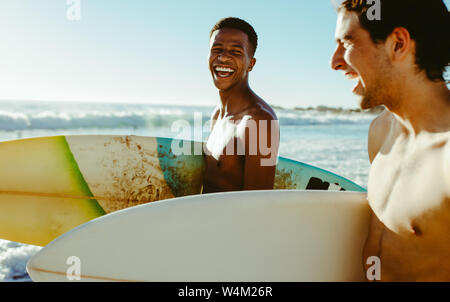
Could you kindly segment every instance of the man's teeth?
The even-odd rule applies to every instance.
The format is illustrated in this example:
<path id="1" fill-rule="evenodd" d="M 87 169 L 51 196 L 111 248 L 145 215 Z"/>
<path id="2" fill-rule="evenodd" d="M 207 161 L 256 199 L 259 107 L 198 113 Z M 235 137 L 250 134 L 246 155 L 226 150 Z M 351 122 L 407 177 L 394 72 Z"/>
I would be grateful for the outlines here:
<path id="1" fill-rule="evenodd" d="M 235 71 L 234 70 L 230 68 L 220 67 L 216 67 L 216 71 L 221 72 L 227 72 L 231 73 Z"/>

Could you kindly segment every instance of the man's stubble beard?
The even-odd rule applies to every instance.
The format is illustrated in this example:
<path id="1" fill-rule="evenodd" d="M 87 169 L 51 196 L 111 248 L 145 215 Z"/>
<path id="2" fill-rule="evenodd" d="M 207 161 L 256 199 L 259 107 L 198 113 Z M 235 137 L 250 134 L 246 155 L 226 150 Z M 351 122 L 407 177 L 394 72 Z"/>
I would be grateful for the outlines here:
<path id="1" fill-rule="evenodd" d="M 364 110 L 374 108 L 383 105 L 390 109 L 398 106 L 398 102 L 401 98 L 401 89 L 397 86 L 401 83 L 399 75 L 396 74 L 391 64 L 386 55 L 380 55 L 375 59 L 381 64 L 373 71 L 375 76 L 373 78 L 370 84 L 366 87 L 359 106 Z"/>

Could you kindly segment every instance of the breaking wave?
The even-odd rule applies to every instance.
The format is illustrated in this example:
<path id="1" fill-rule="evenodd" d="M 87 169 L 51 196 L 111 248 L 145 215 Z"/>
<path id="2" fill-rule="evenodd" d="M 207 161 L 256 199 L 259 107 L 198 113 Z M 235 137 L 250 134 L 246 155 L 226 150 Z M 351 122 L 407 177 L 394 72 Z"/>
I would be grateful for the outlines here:
<path id="1" fill-rule="evenodd" d="M 210 118 L 213 107 L 193 107 L 171 106 L 107 104 L 76 106 L 69 106 L 48 104 L 40 106 L 34 105 L 30 108 L 27 104 L 17 105 L 11 108 L 4 104 L 0 104 L 0 130 L 10 131 L 40 129 L 53 130 L 59 129 L 114 128 L 151 128 L 170 127 L 175 121 L 185 120 L 192 124 L 200 119 L 204 125 Z M 286 109 L 275 109 L 281 126 L 286 125 L 294 126 L 315 125 L 354 124 L 366 123 L 375 118 L 373 114 L 357 112 L 309 109 L 310 110 Z"/>

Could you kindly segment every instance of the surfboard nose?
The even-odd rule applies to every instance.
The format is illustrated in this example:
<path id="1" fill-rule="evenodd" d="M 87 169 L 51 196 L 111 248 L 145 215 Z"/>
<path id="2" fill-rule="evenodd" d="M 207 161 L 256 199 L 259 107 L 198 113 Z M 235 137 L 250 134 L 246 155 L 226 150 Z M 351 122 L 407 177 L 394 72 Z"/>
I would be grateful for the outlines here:
<path id="1" fill-rule="evenodd" d="M 29 260 L 26 265 L 26 270 L 28 274 L 33 281 L 37 281 L 37 280 L 41 281 L 45 281 L 46 280 L 45 275 L 45 273 L 39 269 L 39 265 L 40 261 L 39 262 L 40 255 L 39 257 L 40 252 L 39 252 L 31 258 Z"/>
<path id="2" fill-rule="evenodd" d="M 59 264 L 59 269 L 53 268 L 51 264 L 56 265 L 53 255 L 54 257 L 53 253 L 41 250 L 28 261 L 26 267 L 27 272 L 31 279 L 35 282 L 50 282 L 79 281 L 83 281 L 81 277 L 81 262 L 79 258 L 75 256 L 68 256 L 65 262 L 66 266 L 66 270 L 61 268 L 65 268 Z M 60 263 L 61 261 L 55 261 Z"/>

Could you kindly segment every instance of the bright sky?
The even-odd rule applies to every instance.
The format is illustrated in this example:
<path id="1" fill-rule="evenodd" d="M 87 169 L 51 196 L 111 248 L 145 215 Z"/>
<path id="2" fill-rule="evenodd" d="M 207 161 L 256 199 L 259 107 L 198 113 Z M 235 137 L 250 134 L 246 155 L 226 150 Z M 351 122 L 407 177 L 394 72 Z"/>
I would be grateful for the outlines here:
<path id="1" fill-rule="evenodd" d="M 336 14 L 330 0 L 311 1 L 301 0 L 190 0 L 80 0 L 80 21 L 70 21 L 67 16 L 71 0 L 0 0 L 0 100 L 84 101 L 107 102 L 151 103 L 197 105 L 214 105 L 220 100 L 208 70 L 209 30 L 222 17 L 233 16 L 243 18 L 253 25 L 259 36 L 259 46 L 256 53 L 257 63 L 250 76 L 250 83 L 253 90 L 270 104 L 288 107 L 299 107 L 323 105 L 331 106 L 356 107 L 356 101 L 351 92 L 354 83 L 346 79 L 341 73 L 332 71 L 329 66 L 330 57 L 335 47 L 334 36 Z"/>

